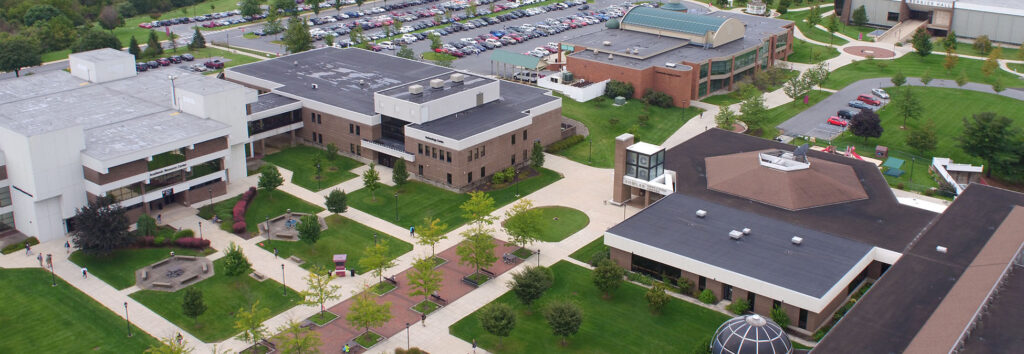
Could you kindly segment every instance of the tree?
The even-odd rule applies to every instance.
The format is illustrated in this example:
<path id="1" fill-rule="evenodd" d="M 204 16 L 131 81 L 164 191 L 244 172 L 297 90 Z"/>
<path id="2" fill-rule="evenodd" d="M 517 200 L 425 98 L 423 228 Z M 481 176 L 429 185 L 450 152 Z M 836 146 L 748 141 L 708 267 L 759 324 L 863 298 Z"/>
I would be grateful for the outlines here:
<path id="1" fill-rule="evenodd" d="M 768 117 L 768 110 L 765 104 L 763 93 L 757 90 L 757 93 L 747 96 L 740 104 L 740 113 L 741 111 L 743 121 L 747 123 L 748 127 L 753 130 L 758 128 Z"/>
<path id="2" fill-rule="evenodd" d="M 992 43 L 987 35 L 981 35 L 975 39 L 973 44 L 973 48 L 977 51 L 983 54 L 988 54 L 992 49 Z"/>
<path id="3" fill-rule="evenodd" d="M 333 161 L 337 159 L 338 155 L 338 146 L 333 143 L 328 143 L 325 148 L 326 152 L 326 157 L 328 161 Z"/>
<path id="4" fill-rule="evenodd" d="M 578 332 L 583 318 L 583 310 L 577 305 L 567 301 L 561 300 L 548 305 L 545 311 L 544 316 L 549 325 L 552 329 L 552 333 L 557 336 L 561 337 L 561 345 L 565 346 L 567 337 L 573 335 Z"/>
<path id="5" fill-rule="evenodd" d="M 435 245 L 448 237 L 445 232 L 449 225 L 441 223 L 439 219 L 436 218 L 432 219 L 428 217 L 423 219 L 423 224 L 418 225 L 414 228 L 417 230 L 415 237 L 417 238 L 417 244 L 431 246 L 432 258 L 435 254 L 434 249 Z"/>
<path id="6" fill-rule="evenodd" d="M 188 46 L 190 49 L 194 50 L 206 47 L 206 43 L 205 38 L 197 27 L 194 32 L 192 37 L 192 41 L 190 42 Z"/>
<path id="7" fill-rule="evenodd" d="M 298 10 L 297 3 L 293 0 L 272 0 L 272 8 L 280 9 L 287 14 L 296 14 Z M 275 13 L 277 11 L 271 11 L 271 13 Z"/>
<path id="8" fill-rule="evenodd" d="M 323 170 L 322 163 L 322 154 L 318 151 L 312 156 L 311 161 L 311 165 L 314 169 L 314 174 L 315 178 L 318 182 L 318 187 L 321 179 L 322 174 Z"/>
<path id="9" fill-rule="evenodd" d="M 293 17 L 288 21 L 288 26 L 282 39 L 285 45 L 286 50 L 290 53 L 297 53 L 306 51 L 312 49 L 312 38 L 309 32 L 309 27 L 301 17 Z"/>
<path id="10" fill-rule="evenodd" d="M 929 120 L 921 127 L 910 131 L 907 135 L 906 140 L 906 144 L 920 153 L 925 154 L 935 149 L 937 145 L 937 135 L 933 121 Z"/>
<path id="11" fill-rule="evenodd" d="M 392 175 L 392 180 L 396 186 L 402 186 L 408 182 L 409 174 L 407 171 L 406 166 L 404 159 L 397 159 L 394 164 Z"/>
<path id="12" fill-rule="evenodd" d="M 415 54 L 408 46 L 403 44 L 398 51 L 397 50 L 396 56 L 407 59 L 414 60 L 415 60 Z"/>
<path id="13" fill-rule="evenodd" d="M 336 214 L 343 213 L 347 211 L 347 194 L 341 190 L 335 189 L 330 192 L 326 198 L 325 203 L 326 208 L 332 213 Z"/>
<path id="14" fill-rule="evenodd" d="M 125 23 L 124 19 L 117 11 L 113 6 L 109 5 L 104 7 L 103 7 L 99 15 L 98 21 L 101 27 L 109 31 L 111 31 L 116 28 L 124 25 Z"/>
<path id="15" fill-rule="evenodd" d="M 375 201 L 375 191 L 381 187 L 380 182 L 379 172 L 375 168 L 375 164 L 371 162 L 368 170 L 364 171 L 362 176 L 363 182 L 365 188 L 371 191 L 372 200 Z"/>
<path id="16" fill-rule="evenodd" d="M 233 242 L 231 242 L 225 251 L 224 260 L 225 258 L 225 274 L 229 276 L 236 276 L 247 273 L 251 267 L 251 263 L 247 259 L 240 247 Z"/>
<path id="17" fill-rule="evenodd" d="M 318 16 L 320 12 L 320 6 L 323 1 L 324 0 L 306 0 L 306 2 L 311 8 L 314 13 L 314 15 Z"/>
<path id="18" fill-rule="evenodd" d="M 141 50 L 138 42 L 134 35 L 130 38 L 129 48 L 128 50 L 130 54 L 131 54 L 138 59 L 141 53 Z"/>
<path id="19" fill-rule="evenodd" d="M 178 46 L 177 43 L 174 39 L 174 34 L 168 32 L 167 37 L 168 42 L 170 45 L 172 50 L 175 54 Z"/>
<path id="20" fill-rule="evenodd" d="M 146 214 L 141 214 L 138 218 L 136 222 L 136 235 L 145 236 L 154 236 L 157 231 L 157 227 L 156 220 L 150 216 Z"/>
<path id="21" fill-rule="evenodd" d="M 902 72 L 902 70 L 900 70 L 891 78 L 891 82 L 897 87 L 899 87 L 905 84 L 907 80 L 905 75 Z"/>
<path id="22" fill-rule="evenodd" d="M 125 215 L 125 209 L 108 196 L 102 196 L 84 206 L 77 209 L 73 220 L 77 230 L 73 232 L 72 239 L 76 247 L 89 254 L 105 255 L 117 249 L 133 244 L 135 240 L 129 231 L 129 222 Z"/>
<path id="23" fill-rule="evenodd" d="M 34 5 L 25 12 L 22 21 L 25 26 L 31 26 L 38 22 L 44 22 L 56 17 L 61 16 L 62 12 L 54 6 L 47 4 L 41 4 L 39 5 Z"/>
<path id="24" fill-rule="evenodd" d="M 145 353 L 156 354 L 189 354 L 193 352 L 193 348 L 189 347 L 186 341 L 179 342 L 174 336 L 170 336 L 160 339 L 160 344 L 151 346 L 145 350 Z"/>
<path id="25" fill-rule="evenodd" d="M 497 259 L 493 252 L 496 246 L 493 241 L 490 231 L 481 224 L 477 224 L 476 226 L 472 226 L 462 233 L 465 240 L 457 246 L 456 252 L 460 259 L 460 264 L 472 266 L 475 268 L 475 273 L 479 273 L 479 269 L 491 266 Z"/>
<path id="26" fill-rule="evenodd" d="M 262 13 L 262 9 L 260 8 L 261 0 L 240 0 L 239 7 L 240 15 L 244 17 L 248 17 Z"/>
<path id="27" fill-rule="evenodd" d="M 671 300 L 671 296 L 666 293 L 666 286 L 662 283 L 656 281 L 650 289 L 644 294 L 652 313 L 658 314 Z"/>
<path id="28" fill-rule="evenodd" d="M 195 287 L 187 287 L 184 295 L 184 299 L 182 305 L 182 310 L 184 315 L 191 318 L 196 322 L 198 317 L 202 315 L 208 309 L 204 302 L 202 292 Z"/>
<path id="29" fill-rule="evenodd" d="M 310 244 L 314 244 L 319 240 L 321 231 L 321 226 L 319 222 L 319 218 L 315 215 L 305 215 L 300 218 L 300 222 L 295 226 L 300 240 Z"/>
<path id="30" fill-rule="evenodd" d="M 330 32 L 325 35 L 323 39 L 325 43 L 325 45 L 329 47 L 333 47 L 334 45 L 335 35 L 334 37 L 333 32 Z"/>
<path id="31" fill-rule="evenodd" d="M 606 298 L 610 296 L 610 292 L 614 291 L 622 284 L 625 273 L 625 270 L 609 259 L 604 259 L 598 263 L 593 272 L 593 281 L 596 287 L 603 293 Z"/>
<path id="32" fill-rule="evenodd" d="M 942 40 L 943 49 L 948 52 L 955 51 L 958 44 L 955 32 L 951 30 L 947 33 L 946 37 Z"/>
<path id="33" fill-rule="evenodd" d="M 930 70 L 926 69 L 922 74 L 920 78 L 920 80 L 923 84 L 927 86 L 933 79 L 930 74 Z"/>
<path id="34" fill-rule="evenodd" d="M 864 26 L 868 21 L 865 6 L 861 5 L 853 11 L 852 15 L 852 19 L 853 23 L 857 26 Z"/>
<path id="35" fill-rule="evenodd" d="M 477 13 L 477 6 L 475 2 L 470 1 L 466 10 L 466 17 L 469 18 L 475 17 Z"/>
<path id="36" fill-rule="evenodd" d="M 869 138 L 879 138 L 884 130 L 881 124 L 879 116 L 872 110 L 868 109 L 864 109 L 852 117 L 850 124 L 850 130 L 853 135 L 863 137 L 865 141 Z"/>
<path id="37" fill-rule="evenodd" d="M 350 38 L 350 41 L 354 44 L 359 44 L 363 42 L 363 32 L 362 27 L 358 26 L 357 26 L 353 28 L 349 34 Z"/>
<path id="38" fill-rule="evenodd" d="M 736 113 L 731 110 L 728 105 L 719 105 L 719 112 L 715 116 L 715 120 L 718 127 L 722 129 L 728 130 L 732 130 L 737 118 Z"/>
<path id="39" fill-rule="evenodd" d="M 509 243 L 520 247 L 524 247 L 536 241 L 538 236 L 541 231 L 541 224 L 543 216 L 542 211 L 534 208 L 531 200 L 524 198 L 517 202 L 505 212 L 506 219 L 502 226 L 510 238 Z"/>
<path id="40" fill-rule="evenodd" d="M 278 343 L 277 348 L 281 353 L 300 354 L 308 354 L 319 353 L 318 348 L 323 344 L 318 333 L 302 326 L 300 322 L 291 319 L 290 321 L 278 328 L 278 335 L 274 337 Z"/>
<path id="41" fill-rule="evenodd" d="M 820 86 L 828 80 L 830 72 L 827 66 L 827 62 L 822 62 L 807 70 L 802 74 L 802 78 L 806 81 L 807 88 L 810 89 L 816 86 Z"/>
<path id="42" fill-rule="evenodd" d="M 251 305 L 250 309 L 239 308 L 235 315 L 235 319 L 234 330 L 241 332 L 236 338 L 247 343 L 251 343 L 253 346 L 266 336 L 267 332 L 263 322 L 269 318 L 270 310 L 266 308 L 259 307 L 259 299 Z M 255 352 L 255 346 L 252 351 Z"/>
<path id="43" fill-rule="evenodd" d="M 150 29 L 147 42 L 147 46 L 144 51 L 144 57 L 155 57 L 163 53 L 163 49 L 160 43 L 160 41 L 156 32 Z"/>
<path id="44" fill-rule="evenodd" d="M 442 44 L 441 39 L 439 35 L 435 33 L 431 33 L 429 36 L 430 42 L 430 47 L 431 51 L 434 51 L 442 46 Z"/>
<path id="45" fill-rule="evenodd" d="M 365 269 L 370 269 L 373 274 L 379 278 L 379 281 L 382 281 L 382 276 L 386 269 L 395 266 L 396 264 L 393 258 L 389 255 L 388 240 L 383 240 L 365 249 L 363 258 L 359 260 L 359 266 Z"/>
<path id="46" fill-rule="evenodd" d="M 435 263 L 432 258 L 428 257 L 414 259 L 412 270 L 408 275 L 408 282 L 413 291 L 408 294 L 411 296 L 423 296 L 423 302 L 428 301 L 428 296 L 440 290 L 442 282 L 442 272 L 435 268 Z"/>
<path id="47" fill-rule="evenodd" d="M 1002 83 L 1001 79 L 997 77 L 993 82 L 992 86 L 993 90 L 997 93 L 1001 92 L 1006 89 L 1005 88 Z"/>
<path id="48" fill-rule="evenodd" d="M 705 289 L 698 295 L 698 300 L 706 304 L 714 304 L 718 302 L 717 298 L 716 297 L 713 292 L 709 289 Z"/>
<path id="49" fill-rule="evenodd" d="M 500 347 L 503 338 L 509 336 L 511 331 L 515 328 L 516 322 L 516 315 L 512 308 L 507 304 L 498 302 L 494 302 L 479 311 L 478 318 L 484 330 L 493 335 L 497 336 L 499 341 Z"/>
<path id="50" fill-rule="evenodd" d="M 361 8 L 362 4 L 366 3 L 365 2 L 365 0 L 355 0 L 356 3 L 358 8 Z"/>
<path id="51" fill-rule="evenodd" d="M 388 322 L 392 316 L 390 310 L 391 306 L 391 302 L 385 302 L 381 304 L 376 303 L 370 296 L 368 286 L 364 286 L 363 291 L 354 297 L 354 301 L 350 308 L 346 318 L 350 325 L 357 328 L 364 328 L 364 333 L 368 332 L 370 328 L 378 327 Z"/>
<path id="52" fill-rule="evenodd" d="M 512 275 L 512 280 L 508 281 L 506 285 L 511 289 L 514 294 L 524 305 L 529 306 L 543 295 L 543 293 L 553 285 L 554 277 L 553 272 L 548 268 L 540 266 L 527 266 L 525 269 Z"/>
<path id="53" fill-rule="evenodd" d="M 820 8 L 816 5 L 811 7 L 806 15 L 805 21 L 811 26 L 809 27 L 814 27 L 821 23 L 821 15 Z"/>
<path id="54" fill-rule="evenodd" d="M 943 66 L 947 71 L 947 73 L 951 71 L 953 67 L 957 64 L 958 58 L 952 51 L 947 50 L 945 60 L 944 58 Z"/>
<path id="55" fill-rule="evenodd" d="M 340 298 L 339 290 L 341 286 L 331 284 L 332 277 L 330 274 L 331 269 L 318 265 L 313 265 L 306 276 L 307 290 L 301 291 L 300 295 L 303 299 L 303 304 L 320 306 L 320 316 L 322 321 L 325 312 L 324 303 Z"/>
<path id="56" fill-rule="evenodd" d="M 903 119 L 903 127 L 905 127 L 907 119 L 916 119 L 920 117 L 922 113 L 922 107 L 919 101 L 908 86 L 907 88 L 902 96 L 894 102 L 898 113 Z"/>
<path id="57" fill-rule="evenodd" d="M 272 201 L 273 191 L 274 191 L 283 184 L 284 180 L 277 168 L 272 165 L 267 165 L 262 168 L 258 181 L 258 187 L 267 192 Z"/>
<path id="58" fill-rule="evenodd" d="M 825 26 L 831 34 L 829 43 L 831 48 L 835 34 L 835 33 L 839 31 L 840 22 L 837 16 L 833 13 L 832 15 L 828 17 L 825 23 Z"/>
<path id="59" fill-rule="evenodd" d="M 543 151 L 543 147 L 539 141 L 535 141 L 533 144 L 530 161 L 531 165 L 534 169 L 538 169 L 543 167 L 545 157 Z"/>
<path id="60" fill-rule="evenodd" d="M 338 0 L 336 0 L 332 3 L 332 7 L 340 14 L 340 9 L 343 5 L 342 1 Z"/>
<path id="61" fill-rule="evenodd" d="M 749 310 L 750 310 L 750 303 L 745 299 L 740 298 L 735 300 L 725 308 L 736 315 L 741 315 Z"/>
<path id="62" fill-rule="evenodd" d="M 969 78 L 967 75 L 965 70 L 961 70 L 960 74 L 959 74 L 955 80 L 958 85 L 959 86 L 963 86 L 969 82 Z"/>
<path id="63" fill-rule="evenodd" d="M 983 64 L 981 69 L 985 76 L 991 76 L 999 67 L 998 59 L 1000 58 L 1002 49 L 997 47 L 989 53 L 988 57 Z"/>
<path id="64" fill-rule="evenodd" d="M 770 316 L 774 322 L 785 328 L 789 325 L 789 318 L 785 311 L 779 306 L 774 306 L 770 313 Z"/>
<path id="65" fill-rule="evenodd" d="M 930 36 L 927 31 L 924 27 L 919 27 L 912 37 L 912 41 L 913 47 L 917 53 L 922 59 L 932 53 L 933 45 Z"/>
<path id="66" fill-rule="evenodd" d="M 986 171 L 986 177 L 991 177 L 992 169 L 1002 166 L 1015 159 L 1014 146 L 1020 131 L 1013 126 L 1012 120 L 1004 116 L 998 116 L 990 111 L 972 115 L 971 119 L 963 118 L 963 131 L 959 140 L 959 146 L 969 155 L 977 157 L 985 161 L 990 166 Z"/>
<path id="67" fill-rule="evenodd" d="M 783 86 L 783 92 L 789 97 L 794 100 L 796 100 L 806 95 L 811 88 L 806 79 L 807 75 L 805 72 L 804 77 L 794 76 L 786 81 Z M 722 107 L 728 107 L 723 105 Z M 727 129 L 731 129 L 731 126 Z"/>
<path id="68" fill-rule="evenodd" d="M 469 192 L 470 198 L 459 207 L 463 212 L 463 217 L 467 219 L 472 223 L 491 225 L 495 219 L 495 217 L 490 215 L 495 209 L 494 204 L 495 204 L 494 199 L 484 192 L 480 191 L 475 192 Z"/>
<path id="69" fill-rule="evenodd" d="M 71 51 L 75 53 L 88 51 L 103 48 L 111 48 L 117 50 L 121 50 L 122 46 L 118 38 L 111 33 L 96 29 L 91 29 L 86 31 L 71 45 Z"/>

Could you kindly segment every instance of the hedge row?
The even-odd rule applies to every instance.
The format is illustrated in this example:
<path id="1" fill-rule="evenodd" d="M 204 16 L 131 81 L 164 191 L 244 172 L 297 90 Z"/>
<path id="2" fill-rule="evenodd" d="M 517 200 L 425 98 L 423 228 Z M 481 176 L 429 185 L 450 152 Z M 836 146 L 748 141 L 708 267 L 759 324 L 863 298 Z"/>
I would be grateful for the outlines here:
<path id="1" fill-rule="evenodd" d="M 554 153 L 566 149 L 583 141 L 585 136 L 579 135 L 575 135 L 568 138 L 559 141 L 552 144 L 547 147 L 547 152 Z"/>
<path id="2" fill-rule="evenodd" d="M 245 222 L 245 214 L 249 204 L 255 197 L 257 193 L 257 189 L 254 187 L 250 187 L 242 196 L 233 208 L 232 213 L 234 224 L 233 222 L 232 228 L 235 233 L 242 233 L 246 231 L 247 226 Z"/>

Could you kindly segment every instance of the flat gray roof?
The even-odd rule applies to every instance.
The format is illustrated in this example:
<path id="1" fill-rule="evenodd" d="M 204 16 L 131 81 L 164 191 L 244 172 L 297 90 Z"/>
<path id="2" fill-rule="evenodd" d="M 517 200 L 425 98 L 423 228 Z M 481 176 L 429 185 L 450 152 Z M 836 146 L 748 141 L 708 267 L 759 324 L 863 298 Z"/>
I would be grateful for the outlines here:
<path id="1" fill-rule="evenodd" d="M 125 51 L 118 50 L 111 48 L 102 48 L 100 49 L 83 52 L 69 54 L 69 57 L 81 58 L 91 62 L 100 62 L 109 61 L 117 58 L 118 57 L 124 57 L 131 56 L 131 54 Z M 133 63 L 135 60 L 134 56 L 132 56 Z"/>
<path id="2" fill-rule="evenodd" d="M 545 94 L 545 90 L 506 81 L 500 81 L 500 99 L 462 112 L 444 117 L 422 124 L 411 124 L 407 126 L 452 139 L 460 140 L 527 116 L 526 111 L 543 104 L 560 99 L 557 97 Z"/>
<path id="3" fill-rule="evenodd" d="M 1019 0 L 956 0 L 956 7 L 959 8 L 966 7 L 971 8 L 973 7 L 962 5 L 971 4 L 980 6 L 993 7 L 1007 9 L 1024 10 L 1024 3 Z"/>
<path id="4" fill-rule="evenodd" d="M 428 102 L 470 89 L 478 87 L 495 81 L 495 80 L 475 75 L 463 73 L 465 79 L 461 84 L 457 84 L 450 81 L 450 74 L 443 74 L 404 84 L 385 90 L 379 91 L 380 94 L 407 101 L 418 103 Z M 423 94 L 413 95 L 409 93 L 408 87 L 417 84 L 423 86 Z M 431 88 L 430 83 L 431 79 L 437 79 L 444 80 L 443 86 L 437 89 Z"/>
<path id="5" fill-rule="evenodd" d="M 609 229 L 610 233 L 733 272 L 747 276 L 820 299 L 871 250 L 872 246 L 799 226 L 778 219 L 761 216 L 676 192 L 666 197 L 623 222 Z M 729 231 L 749 228 L 753 231 L 738 241 L 730 238 Z M 793 236 L 803 237 L 803 243 L 798 246 L 790 243 Z M 696 210 L 705 210 L 709 214 L 704 218 L 695 217 Z"/>
<path id="6" fill-rule="evenodd" d="M 15 80 L 4 80 L 0 86 L 0 125 L 26 136 L 32 136 L 80 125 L 85 132 L 86 154 L 101 160 L 209 133 L 213 130 L 227 128 L 226 124 L 209 119 L 204 119 L 176 111 L 172 105 L 170 80 L 164 75 L 145 73 L 128 78 L 97 84 L 76 78 L 63 71 L 52 71 Z M 226 89 L 225 85 L 236 85 L 210 77 L 182 72 L 174 82 L 179 87 L 194 87 L 210 85 L 206 90 Z"/>
<path id="7" fill-rule="evenodd" d="M 274 93 L 268 93 L 257 96 L 257 102 L 250 104 L 251 112 L 254 113 L 261 112 L 296 102 L 298 102 L 297 100 L 279 95 Z"/>

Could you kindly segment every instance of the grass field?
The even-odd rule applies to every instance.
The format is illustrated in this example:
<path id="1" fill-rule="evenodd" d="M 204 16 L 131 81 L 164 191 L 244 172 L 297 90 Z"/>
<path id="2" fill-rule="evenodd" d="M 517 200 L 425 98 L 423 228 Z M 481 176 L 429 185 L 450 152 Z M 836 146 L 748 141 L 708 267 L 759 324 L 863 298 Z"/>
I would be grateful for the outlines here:
<path id="1" fill-rule="evenodd" d="M 793 52 L 788 56 L 787 60 L 791 62 L 810 64 L 816 64 L 836 57 L 840 55 L 839 50 L 835 48 L 831 48 L 815 44 L 799 39 L 794 39 Z"/>
<path id="2" fill-rule="evenodd" d="M 311 204 L 299 198 L 280 190 L 275 190 L 271 192 L 260 190 L 248 208 L 245 218 L 247 225 L 247 232 L 251 233 L 258 231 L 258 224 L 266 221 L 267 217 L 272 218 L 282 215 L 290 208 L 293 212 L 309 213 L 314 214 L 324 210 L 324 208 Z M 237 196 L 217 203 L 213 205 L 214 212 L 222 221 L 220 225 L 221 229 L 228 232 L 232 232 L 232 209 L 241 196 Z M 199 216 L 206 219 L 211 219 L 210 206 L 199 208 Z"/>
<path id="3" fill-rule="evenodd" d="M 207 311 L 195 321 L 183 315 L 182 304 L 185 288 L 174 293 L 148 290 L 137 291 L 129 296 L 143 304 L 161 316 L 187 331 L 204 342 L 213 342 L 228 339 L 239 332 L 234 329 L 235 313 L 241 309 L 248 310 L 252 303 L 259 301 L 260 307 L 269 309 L 271 317 L 298 304 L 300 296 L 290 288 L 286 290 L 287 295 L 283 294 L 282 285 L 273 279 L 280 279 L 281 274 L 267 275 L 273 278 L 260 282 L 245 274 L 231 277 L 224 274 L 224 258 L 214 261 L 215 276 L 190 285 L 202 292 Z M 304 282 L 299 274 L 293 274 L 289 281 L 294 282 Z"/>
<path id="4" fill-rule="evenodd" d="M 459 206 L 470 198 L 468 194 L 453 192 L 419 182 L 412 181 L 399 188 L 383 185 L 376 192 L 376 200 L 374 200 L 370 191 L 363 188 L 348 194 L 349 206 L 360 210 L 405 228 L 423 223 L 424 217 L 437 218 L 449 226 L 449 232 L 466 222 Z M 539 175 L 519 181 L 518 191 L 520 195 L 525 196 L 562 178 L 557 172 L 542 168 Z M 502 189 L 487 192 L 495 201 L 495 207 L 499 208 L 515 200 L 516 187 L 509 186 Z M 398 200 L 399 220 L 395 221 L 395 193 L 397 189 L 399 195 Z"/>
<path id="5" fill-rule="evenodd" d="M 958 42 L 955 53 L 963 55 L 967 55 L 981 57 L 988 57 L 991 52 L 987 53 L 983 53 L 973 48 L 972 43 Z M 1018 56 L 1019 48 L 1015 47 L 1002 47 L 1000 59 L 1021 60 Z M 934 40 L 933 51 L 937 53 L 944 53 L 944 48 L 941 43 L 945 37 L 936 37 Z"/>
<path id="6" fill-rule="evenodd" d="M 586 227 L 590 221 L 588 216 L 584 213 L 578 210 L 571 208 L 559 206 L 549 206 L 545 207 L 534 208 L 540 211 L 542 216 L 539 224 L 540 232 L 538 236 L 538 240 L 544 242 L 558 242 Z"/>
<path id="7" fill-rule="evenodd" d="M 603 241 L 603 236 L 601 236 L 572 253 L 570 257 L 585 263 L 589 263 L 594 258 L 596 254 L 608 252 L 608 248 Z"/>
<path id="8" fill-rule="evenodd" d="M 593 141 L 593 161 L 590 165 L 603 168 L 611 168 L 613 163 L 615 137 L 629 131 L 631 127 L 636 126 L 636 140 L 659 145 L 687 121 L 702 111 L 694 107 L 684 109 L 675 107 L 669 108 L 650 107 L 650 112 L 645 112 L 646 108 L 642 101 L 630 98 L 627 104 L 618 107 L 613 105 L 613 100 L 603 97 L 586 102 L 578 102 L 563 96 L 562 115 L 584 123 L 589 130 L 590 137 Z M 590 143 L 585 141 L 555 153 L 586 165 L 590 157 Z M 639 118 L 642 114 L 649 117 L 646 125 L 640 125 Z M 618 121 L 613 124 L 613 119 Z"/>
<path id="9" fill-rule="evenodd" d="M 9 353 L 140 353 L 150 347 L 159 344 L 157 340 L 132 325 L 133 337 L 127 337 L 126 321 L 58 277 L 56 287 L 51 287 L 51 274 L 40 268 L 23 269 L 0 269 L 0 295 L 4 300 L 0 302 L 0 326 L 5 331 L 4 340 L 0 341 L 0 352 Z"/>
<path id="10" fill-rule="evenodd" d="M 102 280 L 113 287 L 119 290 L 127 288 L 135 284 L 135 271 L 156 262 L 169 257 L 169 253 L 172 251 L 179 255 L 202 256 L 213 252 L 213 250 L 203 251 L 174 247 L 122 249 L 105 256 L 90 255 L 80 251 L 73 252 L 69 259 L 78 266 L 87 268 L 90 274 Z"/>
<path id="11" fill-rule="evenodd" d="M 759 136 L 765 138 L 770 139 L 778 135 L 778 131 L 776 127 L 778 125 L 799 113 L 813 106 L 830 95 L 831 93 L 823 91 L 813 90 L 808 95 L 808 103 L 804 104 L 802 99 L 795 100 L 774 108 L 769 109 L 768 114 L 768 118 L 759 126 L 749 126 L 748 134 Z"/>
<path id="12" fill-rule="evenodd" d="M 858 35 L 862 35 L 861 41 L 874 42 L 874 39 L 868 36 L 868 34 L 879 29 L 875 28 L 866 26 L 846 25 L 841 23 L 838 32 L 849 37 L 853 39 L 858 39 Z"/>
<path id="13" fill-rule="evenodd" d="M 406 242 L 342 216 L 338 215 L 332 215 L 324 218 L 329 228 L 322 232 L 319 240 L 314 244 L 273 240 L 260 242 L 259 246 L 271 252 L 276 248 L 279 252 L 279 256 L 283 259 L 294 255 L 306 261 L 300 266 L 306 269 L 316 265 L 333 270 L 334 266 L 332 258 L 334 254 L 347 254 L 347 269 L 353 269 L 359 274 L 370 271 L 359 266 L 359 261 L 367 248 L 374 245 L 374 235 L 378 235 L 379 241 L 388 241 L 389 256 L 393 259 L 412 250 L 413 246 Z"/>
<path id="14" fill-rule="evenodd" d="M 907 77 L 919 77 L 927 70 L 931 78 L 955 80 L 962 71 L 966 72 L 969 81 L 987 84 L 991 84 L 996 78 L 1000 79 L 1004 87 L 1024 87 L 1024 80 L 1014 74 L 998 69 L 990 77 L 986 77 L 981 70 L 983 61 L 961 57 L 951 71 L 947 72 L 943 65 L 945 58 L 945 54 L 932 54 L 923 58 L 915 54 L 909 54 L 894 60 L 885 60 L 887 67 L 883 68 L 878 65 L 879 60 L 862 60 L 846 65 L 831 72 L 829 79 L 822 87 L 832 89 L 840 89 L 853 82 L 868 78 L 890 77 L 901 71 Z"/>
<path id="15" fill-rule="evenodd" d="M 591 271 L 573 264 L 563 261 L 552 266 L 555 283 L 534 305 L 534 310 L 530 311 L 517 300 L 512 292 L 507 292 L 494 301 L 508 304 L 513 307 L 517 316 L 516 326 L 499 347 L 496 337 L 483 330 L 475 312 L 457 322 L 449 328 L 450 333 L 466 341 L 476 340 L 482 348 L 499 353 L 544 353 L 561 352 L 584 353 L 651 353 L 689 352 L 714 333 L 717 327 L 730 317 L 677 299 L 669 302 L 660 315 L 651 315 L 644 296 L 646 289 L 637 285 L 627 283 L 614 292 L 610 299 L 603 299 L 591 280 Z M 540 310 L 548 301 L 567 300 L 578 304 L 583 310 L 582 324 L 577 335 L 569 337 L 567 347 L 559 346 L 559 338 L 553 336 Z"/>
<path id="16" fill-rule="evenodd" d="M 826 31 L 816 27 L 812 27 L 806 21 L 808 10 L 792 12 L 792 11 L 778 17 L 781 19 L 790 20 L 795 22 L 795 24 L 802 34 L 811 40 L 826 44 L 831 44 L 834 46 L 841 46 L 850 42 L 840 37 L 833 35 Z M 824 13 L 832 10 L 832 6 L 819 6 L 819 13 Z M 819 24 L 824 26 L 826 19 L 824 16 Z"/>
<path id="17" fill-rule="evenodd" d="M 318 148 L 304 145 L 298 145 L 264 157 L 263 160 L 289 170 L 293 172 L 291 182 L 308 190 L 317 191 L 331 187 L 347 180 L 358 176 L 349 171 L 364 164 L 338 154 L 333 161 L 326 158 L 326 152 Z M 321 163 L 322 171 L 319 182 L 316 179 L 313 156 L 317 154 L 321 154 Z"/>

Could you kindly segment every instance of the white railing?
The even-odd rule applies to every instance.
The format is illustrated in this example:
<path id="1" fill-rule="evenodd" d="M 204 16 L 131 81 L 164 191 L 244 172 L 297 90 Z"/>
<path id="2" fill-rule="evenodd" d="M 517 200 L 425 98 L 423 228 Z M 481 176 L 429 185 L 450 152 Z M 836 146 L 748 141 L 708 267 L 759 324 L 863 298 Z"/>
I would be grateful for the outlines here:
<path id="1" fill-rule="evenodd" d="M 574 100 L 580 102 L 585 102 L 598 97 L 604 94 L 606 84 L 609 80 L 593 83 L 585 87 L 577 87 L 552 81 L 550 77 L 539 78 L 537 85 L 538 86 L 562 93 Z"/>
<path id="2" fill-rule="evenodd" d="M 405 160 L 411 162 L 415 162 L 415 155 L 402 150 L 397 149 L 388 145 L 383 144 L 368 140 L 364 139 L 361 142 L 361 147 L 385 154 L 403 158 Z"/>

